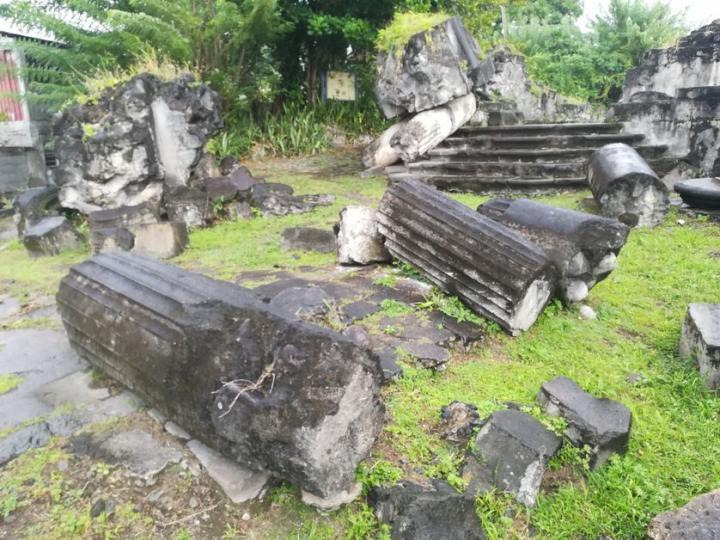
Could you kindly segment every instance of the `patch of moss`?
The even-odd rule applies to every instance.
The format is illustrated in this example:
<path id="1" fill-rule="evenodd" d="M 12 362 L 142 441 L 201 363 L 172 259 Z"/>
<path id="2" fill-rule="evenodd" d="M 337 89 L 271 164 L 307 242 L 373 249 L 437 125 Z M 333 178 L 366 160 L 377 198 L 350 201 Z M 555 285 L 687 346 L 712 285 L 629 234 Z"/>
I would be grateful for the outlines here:
<path id="1" fill-rule="evenodd" d="M 450 16 L 444 12 L 434 13 L 397 12 L 395 15 L 392 22 L 378 33 L 376 44 L 379 51 L 388 52 L 399 49 L 401 53 L 405 46 L 413 35 L 426 31 L 435 26 L 447 20 Z"/>

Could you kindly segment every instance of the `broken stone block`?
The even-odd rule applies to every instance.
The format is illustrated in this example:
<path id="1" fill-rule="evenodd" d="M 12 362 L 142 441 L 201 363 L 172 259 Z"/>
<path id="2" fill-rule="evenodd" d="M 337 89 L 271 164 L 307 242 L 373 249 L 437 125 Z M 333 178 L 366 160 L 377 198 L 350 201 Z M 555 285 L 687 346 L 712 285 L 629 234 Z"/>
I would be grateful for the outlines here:
<path id="1" fill-rule="evenodd" d="M 168 259 L 177 256 L 183 252 L 188 243 L 188 232 L 186 224 L 181 222 L 164 222 L 133 227 L 131 231 L 134 237 L 134 245 L 132 251 L 139 254 L 160 259 Z"/>
<path id="2" fill-rule="evenodd" d="M 381 487 L 375 488 L 369 494 L 368 501 L 379 521 L 392 526 L 392 540 L 482 540 L 486 538 L 475 509 L 475 499 L 464 497 L 445 482 L 434 480 L 432 489 L 410 482 L 403 482 L 390 488 Z"/>
<path id="3" fill-rule="evenodd" d="M 45 422 L 40 422 L 25 427 L 11 433 L 0 440 L 0 467 L 28 450 L 43 446 L 49 441 L 51 434 Z"/>
<path id="4" fill-rule="evenodd" d="M 29 189 L 17 195 L 13 202 L 14 217 L 17 228 L 18 236 L 22 239 L 27 228 L 48 215 L 55 215 L 59 207 L 59 191 L 57 187 L 49 186 Z"/>
<path id="5" fill-rule="evenodd" d="M 717 389 L 720 385 L 720 304 L 690 304 L 688 308 L 682 331 L 679 349 L 681 357 L 694 360 L 698 365 L 700 374 L 710 388 Z"/>
<path id="6" fill-rule="evenodd" d="M 479 314 L 496 322 L 510 333 L 516 335 L 530 328 L 547 304 L 556 288 L 557 279 L 556 270 L 542 248 L 527 240 L 511 229 L 486 217 L 447 197 L 433 188 L 416 181 L 408 180 L 393 183 L 384 196 L 378 209 L 378 225 L 380 233 L 386 238 L 385 245 L 393 256 L 416 267 L 431 281 L 446 292 L 457 296 Z"/>
<path id="7" fill-rule="evenodd" d="M 238 197 L 238 190 L 234 183 L 227 177 L 213 177 L 206 180 L 204 184 L 205 191 L 210 201 L 215 202 L 219 201 L 230 202 Z"/>
<path id="8" fill-rule="evenodd" d="M 186 444 L 207 471 L 211 478 L 218 484 L 225 494 L 233 503 L 238 504 L 262 497 L 272 476 L 266 472 L 258 472 L 247 469 L 236 462 L 226 458 L 197 440 L 191 440 Z"/>
<path id="9" fill-rule="evenodd" d="M 481 429 L 476 437 L 473 449 L 469 452 L 462 474 L 468 485 L 467 493 L 471 496 L 496 489 L 513 494 L 519 502 L 528 506 L 534 506 L 548 461 L 561 447 L 561 439 L 528 414 L 517 410 L 504 410 L 493 413 Z"/>
<path id="10" fill-rule="evenodd" d="M 436 371 L 444 371 L 450 358 L 447 350 L 431 343 L 425 343 L 417 341 L 412 341 L 402 345 L 402 349 L 423 367 L 428 369 L 432 369 Z"/>
<path id="11" fill-rule="evenodd" d="M 390 142 L 391 147 L 395 149 L 404 162 L 414 161 L 442 142 L 470 120 L 477 110 L 477 99 L 473 93 L 452 100 L 446 104 L 433 109 L 422 112 L 410 119 L 404 127 L 396 132 Z"/>
<path id="12" fill-rule="evenodd" d="M 560 297 L 567 302 L 578 302 L 584 300 L 593 286 L 607 277 L 616 266 L 616 257 L 626 242 L 630 229 L 617 220 L 571 210 L 559 208 L 525 199 L 494 199 L 477 207 L 478 212 L 512 229 L 528 240 L 541 246 L 560 272 Z"/>
<path id="13" fill-rule="evenodd" d="M 157 223 L 160 221 L 157 207 L 149 204 L 141 204 L 143 205 L 129 206 L 93 212 L 88 215 L 88 221 L 90 232 L 90 242 L 94 253 L 107 252 L 117 250 L 131 250 L 134 245 L 134 236 L 130 230 L 131 227 Z"/>
<path id="14" fill-rule="evenodd" d="M 377 357 L 338 333 L 282 315 L 262 301 L 252 291 L 129 253 L 98 255 L 74 267 L 62 281 L 56 299 L 71 345 L 81 357 L 138 393 L 149 404 L 183 427 L 190 435 L 227 457 L 256 472 L 268 472 L 324 499 L 355 489 L 355 470 L 359 462 L 366 458 L 382 425 L 384 413 L 379 394 L 381 375 Z"/>
<path id="15" fill-rule="evenodd" d="M 379 54 L 377 63 L 379 74 L 375 89 L 375 93 L 380 107 L 387 118 L 425 111 L 445 104 L 456 98 L 470 94 L 473 88 L 473 83 L 468 72 L 479 64 L 478 58 L 479 48 L 462 24 L 459 18 L 452 18 L 424 32 L 413 35 L 406 44 L 399 45 L 402 49 Z"/>
<path id="16" fill-rule="evenodd" d="M 337 244 L 338 262 L 345 265 L 359 264 L 364 265 L 381 262 L 388 262 L 392 259 L 384 244 L 384 240 L 378 230 L 377 213 L 375 209 L 361 206 L 348 206 L 341 211 L 339 223 L 335 225 L 335 231 Z"/>
<path id="17" fill-rule="evenodd" d="M 208 194 L 195 188 L 181 187 L 174 188 L 165 190 L 163 198 L 163 204 L 166 210 L 169 220 L 173 222 L 182 222 L 186 224 L 188 228 L 198 228 L 207 226 L 213 217 L 213 209 Z"/>
<path id="18" fill-rule="evenodd" d="M 720 538 L 720 490 L 716 490 L 709 493 L 701 495 L 691 500 L 683 507 L 660 514 L 653 519 L 648 528 L 647 535 L 648 540 L 687 540 L 691 539 L 704 540 L 710 540 Z"/>
<path id="19" fill-rule="evenodd" d="M 668 211 L 670 202 L 667 188 L 645 161 L 633 148 L 623 143 L 613 143 L 596 150 L 591 157 L 588 172 L 588 181 L 593 195 L 600 206 L 603 215 L 619 219 L 630 226 L 653 227 L 660 224 Z"/>
<path id="20" fill-rule="evenodd" d="M 622 454 L 627 452 L 631 428 L 632 414 L 626 406 L 618 402 L 605 398 L 597 398 L 586 392 L 573 381 L 565 377 L 559 377 L 543 384 L 538 397 L 538 401 L 548 415 L 564 418 L 568 425 L 565 434 L 572 444 L 580 448 L 589 447 L 590 466 L 593 470 L 603 465 L 613 453 Z"/>
<path id="21" fill-rule="evenodd" d="M 39 221 L 29 227 L 25 232 L 23 243 L 30 257 L 52 256 L 60 254 L 64 251 L 81 248 L 83 245 L 83 240 L 81 236 L 75 229 L 67 218 L 63 216 L 44 217 Z"/>
<path id="22" fill-rule="evenodd" d="M 256 208 L 265 216 L 282 216 L 292 214 L 305 213 L 311 211 L 318 206 L 327 205 L 333 203 L 335 199 L 329 196 L 312 195 L 294 196 L 292 187 L 284 184 L 270 183 L 260 183 L 253 185 L 250 189 L 249 200 L 252 207 Z"/>
<path id="23" fill-rule="evenodd" d="M 465 443 L 472 435 L 474 430 L 482 425 L 477 410 L 476 406 L 458 401 L 455 401 L 441 408 L 441 436 L 450 442 L 459 443 Z"/>
<path id="24" fill-rule="evenodd" d="M 335 236 L 332 231 L 325 230 L 309 227 L 293 227 L 284 230 L 281 234 L 281 247 L 285 250 L 316 251 L 322 253 L 331 253 L 335 251 Z"/>
<path id="25" fill-rule="evenodd" d="M 183 222 L 160 222 L 157 209 L 153 206 L 145 204 L 132 207 L 123 207 L 90 213 L 89 218 L 91 244 L 95 253 L 108 253 L 116 251 L 131 251 L 156 258 L 165 259 L 179 255 L 185 248 L 188 242 L 187 225 Z"/>
<path id="26" fill-rule="evenodd" d="M 675 183 L 673 188 L 681 197 L 684 203 L 693 208 L 705 210 L 720 210 L 720 179 L 716 178 L 696 178 Z"/>

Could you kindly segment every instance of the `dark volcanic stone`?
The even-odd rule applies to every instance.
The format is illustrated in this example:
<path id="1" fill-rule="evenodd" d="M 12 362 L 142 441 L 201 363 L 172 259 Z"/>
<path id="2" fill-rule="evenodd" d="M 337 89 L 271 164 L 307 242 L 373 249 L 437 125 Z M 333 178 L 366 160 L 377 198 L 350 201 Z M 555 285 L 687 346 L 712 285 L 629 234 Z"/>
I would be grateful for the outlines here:
<path id="1" fill-rule="evenodd" d="M 44 445 L 49 441 L 51 434 L 45 422 L 40 422 L 18 430 L 8 435 L 0 440 L 0 467 L 15 458 L 30 449 L 39 447 Z"/>
<path id="2" fill-rule="evenodd" d="M 691 207 L 706 210 L 720 210 L 720 179 L 714 178 L 699 178 L 678 182 L 674 185 L 674 189 L 681 197 L 684 203 Z"/>
<path id="3" fill-rule="evenodd" d="M 181 187 L 165 190 L 163 198 L 163 203 L 168 215 L 170 221 L 179 222 L 184 222 L 189 228 L 196 227 L 205 227 L 211 221 L 213 214 L 213 209 L 207 193 L 195 188 Z"/>
<path id="4" fill-rule="evenodd" d="M 16 215 L 16 221 L 19 238 L 22 238 L 27 228 L 49 214 L 55 214 L 59 206 L 59 201 L 58 197 L 59 191 L 57 187 L 39 187 L 29 189 L 16 196 L 13 203 L 13 208 Z"/>
<path id="5" fill-rule="evenodd" d="M 213 177 L 206 180 L 204 184 L 204 187 L 209 199 L 214 202 L 219 201 L 229 202 L 238 197 L 238 187 L 227 177 Z"/>
<path id="6" fill-rule="evenodd" d="M 336 250 L 335 235 L 330 231 L 308 227 L 294 227 L 283 230 L 281 237 L 281 245 L 284 250 L 291 250 L 314 251 L 325 253 L 331 253 Z"/>
<path id="7" fill-rule="evenodd" d="M 469 345 L 475 342 L 483 340 L 487 335 L 487 330 L 483 327 L 468 321 L 460 321 L 440 311 L 433 311 L 428 314 L 431 323 L 441 326 L 445 329 L 450 332 L 465 346 Z"/>
<path id="8" fill-rule="evenodd" d="M 647 535 L 649 540 L 715 540 L 720 538 L 720 489 L 700 496 L 693 499 L 683 507 L 663 513 L 654 518 L 649 526 Z"/>
<path id="9" fill-rule="evenodd" d="M 147 403 L 184 428 L 190 435 L 254 471 L 267 471 L 318 497 L 327 498 L 354 491 L 356 466 L 368 455 L 382 424 L 384 413 L 379 394 L 381 375 L 377 357 L 336 332 L 286 317 L 260 301 L 252 291 L 135 255 L 98 255 L 74 267 L 62 281 L 56 300 L 71 344 L 78 354 L 136 392 Z"/>
<path id="10" fill-rule="evenodd" d="M 447 350 L 441 347 L 431 344 L 414 341 L 403 344 L 402 348 L 408 353 L 424 367 L 438 371 L 443 371 L 446 367 L 447 362 L 449 361 L 449 354 Z"/>
<path id="11" fill-rule="evenodd" d="M 378 520 L 392 526 L 392 540 L 482 540 L 486 538 L 475 510 L 475 500 L 464 497 L 442 481 L 434 481 L 434 490 L 409 482 L 403 482 L 391 488 L 378 487 L 371 491 L 368 498 Z"/>
<path id="12" fill-rule="evenodd" d="M 605 463 L 612 453 L 624 454 L 628 447 L 632 416 L 630 410 L 621 403 L 605 398 L 597 398 L 586 392 L 571 380 L 565 377 L 559 377 L 543 384 L 537 400 L 549 415 L 563 417 L 568 425 L 565 434 L 574 445 L 582 448 L 587 445 L 590 449 L 590 465 L 593 470 Z"/>
<path id="13" fill-rule="evenodd" d="M 470 437 L 475 429 L 482 425 L 477 410 L 476 406 L 458 401 L 455 401 L 441 408 L 441 436 L 449 441 L 457 443 L 465 443 Z"/>
<path id="14" fill-rule="evenodd" d="M 387 348 L 381 348 L 374 351 L 377 356 L 378 356 L 383 375 L 383 379 L 385 383 L 395 380 L 403 375 L 403 369 L 398 363 L 397 353 L 393 349 Z"/>
<path id="15" fill-rule="evenodd" d="M 380 307 L 378 303 L 362 300 L 351 303 L 342 307 L 343 320 L 347 322 L 352 322 L 360 320 L 378 311 Z"/>
<path id="16" fill-rule="evenodd" d="M 548 460 L 558 451 L 562 440 L 525 412 L 514 410 L 504 410 L 492 414 L 476 437 L 474 447 L 468 455 L 462 476 L 468 483 L 468 495 L 473 496 L 479 493 L 497 489 L 511 493 L 522 503 L 528 506 L 534 506 Z"/>
<path id="17" fill-rule="evenodd" d="M 238 166 L 228 174 L 229 178 L 240 193 L 248 192 L 254 185 L 258 183 L 257 179 L 253 177 L 249 170 L 243 166 Z"/>
<path id="18" fill-rule="evenodd" d="M 23 242 L 26 249 L 31 257 L 50 256 L 58 255 L 64 251 L 82 247 L 83 243 L 82 238 L 69 221 L 63 216 L 53 216 L 51 217 L 46 217 L 35 223 L 26 230 Z"/>
<path id="19" fill-rule="evenodd" d="M 697 363 L 701 375 L 710 388 L 720 388 L 720 304 L 690 304 L 686 316 L 682 331 L 679 348 L 680 354 L 683 358 L 691 359 Z"/>

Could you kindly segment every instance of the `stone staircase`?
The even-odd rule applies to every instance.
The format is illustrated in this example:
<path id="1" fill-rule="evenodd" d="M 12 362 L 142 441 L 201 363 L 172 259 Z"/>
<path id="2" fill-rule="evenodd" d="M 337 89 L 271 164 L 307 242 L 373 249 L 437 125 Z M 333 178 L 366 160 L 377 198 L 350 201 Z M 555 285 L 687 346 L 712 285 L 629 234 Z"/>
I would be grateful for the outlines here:
<path id="1" fill-rule="evenodd" d="M 610 143 L 622 142 L 633 146 L 659 175 L 672 168 L 675 162 L 664 157 L 667 146 L 643 144 L 644 135 L 622 133 L 622 123 L 557 123 L 553 124 L 531 124 L 487 127 L 472 125 L 465 126 L 428 153 L 424 159 L 398 166 L 387 167 L 386 172 L 391 180 L 411 178 L 423 181 L 444 190 L 476 192 L 511 189 L 560 189 L 586 186 L 588 158 L 595 149 Z"/>

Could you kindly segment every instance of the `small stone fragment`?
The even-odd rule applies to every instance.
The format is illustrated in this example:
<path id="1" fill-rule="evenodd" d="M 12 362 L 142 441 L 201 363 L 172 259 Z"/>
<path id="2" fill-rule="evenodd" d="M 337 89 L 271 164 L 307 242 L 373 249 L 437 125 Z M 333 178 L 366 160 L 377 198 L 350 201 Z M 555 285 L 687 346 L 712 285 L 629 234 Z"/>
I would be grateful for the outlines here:
<path id="1" fill-rule="evenodd" d="M 193 438 L 183 429 L 183 428 L 174 422 L 170 421 L 167 421 L 164 426 L 165 430 L 171 435 L 181 440 L 187 441 Z"/>
<path id="2" fill-rule="evenodd" d="M 239 463 L 227 459 L 197 440 L 191 440 L 186 444 L 210 475 L 218 484 L 229 499 L 234 503 L 241 503 L 261 497 L 266 489 L 271 477 L 270 473 L 253 471 L 242 467 Z"/>
<path id="3" fill-rule="evenodd" d="M 433 488 L 429 488 L 410 482 L 403 482 L 390 488 L 381 487 L 375 488 L 369 494 L 368 501 L 379 521 L 392 526 L 392 540 L 485 540 L 485 535 L 475 510 L 475 499 L 462 496 L 445 482 L 435 480 Z"/>
<path id="4" fill-rule="evenodd" d="M 39 447 L 44 445 L 49 441 L 51 434 L 45 422 L 40 422 L 20 429 L 11 433 L 0 440 L 0 467 L 15 458 L 30 449 Z"/>
<path id="5" fill-rule="evenodd" d="M 571 380 L 565 377 L 558 377 L 551 381 L 543 384 L 537 399 L 548 415 L 563 417 L 568 425 L 565 434 L 574 445 L 580 448 L 589 447 L 591 469 L 596 469 L 605 463 L 612 453 L 623 454 L 627 452 L 630 434 L 632 416 L 630 411 L 624 404 L 605 398 L 597 398 L 586 392 Z"/>
<path id="6" fill-rule="evenodd" d="M 579 314 L 582 319 L 589 320 L 597 320 L 597 315 L 593 308 L 585 304 L 579 306 Z"/>
<path id="7" fill-rule="evenodd" d="M 715 389 L 720 387 L 720 304 L 689 304 L 681 336 L 679 350 L 681 357 L 694 360 L 698 366 L 700 374 L 709 388 Z"/>
<path id="8" fill-rule="evenodd" d="M 416 360 L 425 368 L 441 371 L 445 370 L 446 365 L 450 358 L 447 350 L 434 344 L 412 341 L 402 345 L 402 349 L 407 352 L 410 356 Z"/>
<path id="9" fill-rule="evenodd" d="M 504 410 L 492 414 L 477 435 L 473 448 L 468 454 L 462 476 L 468 484 L 467 494 L 473 497 L 478 494 L 497 489 L 513 494 L 519 502 L 534 507 L 548 460 L 559 450 L 562 440 L 530 415 L 516 410 Z"/>
<path id="10" fill-rule="evenodd" d="M 26 230 L 23 240 L 26 249 L 31 257 L 52 256 L 60 254 L 64 251 L 81 248 L 83 244 L 82 238 L 69 221 L 63 216 L 44 217 L 39 221 L 32 225 Z"/>
<path id="11" fill-rule="evenodd" d="M 441 408 L 441 436 L 451 442 L 458 443 L 464 443 L 470 438 L 474 430 L 482 425 L 477 411 L 477 407 L 473 405 L 458 401 L 455 401 Z"/>
<path id="12" fill-rule="evenodd" d="M 390 261 L 391 257 L 384 245 L 384 240 L 378 231 L 377 214 L 375 209 L 361 206 L 347 206 L 340 212 L 340 221 L 335 227 L 339 263 L 349 265 L 353 264 L 366 265 L 373 263 Z"/>

